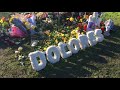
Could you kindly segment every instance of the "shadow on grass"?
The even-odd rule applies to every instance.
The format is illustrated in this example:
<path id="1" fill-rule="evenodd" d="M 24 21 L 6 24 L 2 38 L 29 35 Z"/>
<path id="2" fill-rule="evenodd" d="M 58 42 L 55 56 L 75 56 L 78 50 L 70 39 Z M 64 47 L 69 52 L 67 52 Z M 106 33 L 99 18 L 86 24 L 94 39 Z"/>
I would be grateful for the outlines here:
<path id="1" fill-rule="evenodd" d="M 24 40 L 23 40 L 19 38 L 10 38 L 9 40 L 12 41 L 14 39 L 15 39 L 16 43 L 17 41 L 21 43 L 20 44 L 16 44 L 14 43 L 13 45 L 9 45 L 9 42 L 6 43 L 3 41 L 0 42 L 0 49 L 3 49 L 4 50 L 8 48 L 11 48 L 13 51 L 18 49 L 18 47 L 22 46 L 25 52 L 23 53 L 27 54 L 31 51 L 35 51 L 33 50 L 35 49 L 30 46 L 30 42 L 28 38 L 27 38 Z"/>
<path id="2" fill-rule="evenodd" d="M 94 64 L 103 64 L 107 64 L 108 60 L 108 58 L 114 58 L 116 57 L 116 53 L 119 54 L 120 52 L 120 41 L 119 36 L 120 38 L 120 32 L 118 31 L 114 32 L 113 31 L 109 37 L 105 37 L 105 40 L 103 42 L 99 43 L 93 47 L 86 48 L 85 51 L 80 51 L 76 54 L 75 54 L 70 57 L 66 59 L 62 59 L 62 57 L 59 63 L 53 64 L 53 65 L 48 62 L 46 68 L 43 70 L 39 72 L 39 77 L 54 78 L 75 78 L 84 77 L 88 77 L 92 75 L 93 71 L 99 70 L 99 68 L 97 68 Z M 89 64 L 91 63 L 89 62 L 95 63 L 93 64 Z M 117 29 L 119 28 L 118 26 Z"/>
<path id="3" fill-rule="evenodd" d="M 93 61 L 97 63 L 101 63 L 102 64 L 107 63 L 106 59 L 98 55 L 100 54 L 96 52 L 91 53 L 90 51 L 92 50 L 87 51 L 87 50 L 83 51 L 79 51 L 79 53 L 74 55 L 71 56 L 73 57 L 70 57 L 65 60 L 61 59 L 61 61 L 60 62 L 53 65 L 49 63 L 44 70 L 40 71 L 40 75 L 47 77 L 56 77 L 61 78 L 59 77 L 66 78 L 75 78 L 84 77 L 88 77 L 92 74 L 91 70 L 98 70 L 98 68 L 93 65 L 88 64 L 88 62 Z M 91 49 L 93 49 L 92 47 Z"/>

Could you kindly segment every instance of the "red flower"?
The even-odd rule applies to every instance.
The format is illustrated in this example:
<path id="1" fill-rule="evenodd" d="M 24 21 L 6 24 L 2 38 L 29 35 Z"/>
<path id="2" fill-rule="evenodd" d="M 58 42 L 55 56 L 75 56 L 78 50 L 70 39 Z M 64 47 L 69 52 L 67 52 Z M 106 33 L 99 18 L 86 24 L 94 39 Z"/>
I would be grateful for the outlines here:
<path id="1" fill-rule="evenodd" d="M 105 27 L 103 26 L 102 25 L 101 29 L 104 33 L 105 30 Z"/>
<path id="2" fill-rule="evenodd" d="M 77 18 L 78 20 L 81 19 L 81 16 L 78 16 Z"/>
<path id="3" fill-rule="evenodd" d="M 86 25 L 85 23 L 83 27 L 86 32 L 87 29 L 87 23 Z"/>
<path id="4" fill-rule="evenodd" d="M 81 30 L 83 28 L 82 23 L 78 23 L 78 26 Z"/>

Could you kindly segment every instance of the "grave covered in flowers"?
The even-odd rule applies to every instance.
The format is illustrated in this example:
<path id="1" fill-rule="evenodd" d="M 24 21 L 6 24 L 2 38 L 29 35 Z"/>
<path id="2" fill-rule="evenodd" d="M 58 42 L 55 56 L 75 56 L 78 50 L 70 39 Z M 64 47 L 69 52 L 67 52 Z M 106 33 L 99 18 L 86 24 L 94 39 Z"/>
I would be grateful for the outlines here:
<path id="1" fill-rule="evenodd" d="M 2 17 L 0 22 L 1 26 L 0 35 L 0 41 L 9 45 L 19 45 L 23 40 L 31 43 L 28 44 L 37 52 L 30 53 L 29 55 L 33 69 L 37 70 L 41 70 L 42 69 L 46 66 L 47 60 L 52 63 L 54 63 L 58 62 L 60 57 L 65 58 L 66 58 L 76 53 L 81 49 L 85 49 L 86 47 L 93 46 L 99 42 L 103 41 L 104 37 L 105 36 L 109 36 L 111 30 L 115 30 L 113 28 L 114 24 L 112 20 L 108 19 L 110 20 L 105 21 L 100 18 L 101 13 L 95 12 L 87 12 L 89 13 L 83 12 L 28 12 L 24 13 L 17 13 L 11 14 L 8 18 Z M 20 59 L 18 58 L 24 59 L 24 55 L 19 55 L 18 53 L 20 53 L 18 49 L 18 52 L 16 50 L 16 58 Z M 40 57 L 41 63 L 39 64 L 36 57 Z"/>

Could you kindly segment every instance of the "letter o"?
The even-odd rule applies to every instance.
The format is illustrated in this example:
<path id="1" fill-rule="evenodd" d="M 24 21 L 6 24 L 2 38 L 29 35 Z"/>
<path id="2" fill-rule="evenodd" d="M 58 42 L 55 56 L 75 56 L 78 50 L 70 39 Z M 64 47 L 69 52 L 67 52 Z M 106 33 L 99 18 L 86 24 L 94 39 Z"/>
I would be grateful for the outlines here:
<path id="1" fill-rule="evenodd" d="M 68 46 L 69 51 L 66 52 L 65 47 L 68 45 L 62 42 L 60 42 L 58 43 L 58 47 L 60 51 L 60 53 L 62 58 L 67 58 L 71 56 L 72 54 L 72 53 L 69 47 Z"/>
<path id="2" fill-rule="evenodd" d="M 78 53 L 78 52 L 80 49 L 79 41 L 75 38 L 72 38 L 68 43 L 73 54 Z M 75 47 L 74 48 L 74 46 L 75 46 Z"/>
<path id="3" fill-rule="evenodd" d="M 55 63 L 59 61 L 60 59 L 60 54 L 59 49 L 55 46 L 49 46 L 46 51 L 47 58 L 49 62 L 54 64 Z M 53 52 L 54 55 L 52 55 Z"/>

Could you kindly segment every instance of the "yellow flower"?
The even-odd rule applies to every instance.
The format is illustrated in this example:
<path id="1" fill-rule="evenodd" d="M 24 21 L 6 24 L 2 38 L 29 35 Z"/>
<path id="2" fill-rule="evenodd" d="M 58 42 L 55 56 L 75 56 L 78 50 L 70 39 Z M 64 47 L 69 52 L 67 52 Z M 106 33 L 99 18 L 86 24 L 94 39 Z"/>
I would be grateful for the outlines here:
<path id="1" fill-rule="evenodd" d="M 83 22 L 81 18 L 80 21 L 81 22 Z"/>
<path id="2" fill-rule="evenodd" d="M 74 18 L 72 17 L 70 17 L 70 21 L 73 22 L 74 20 Z"/>
<path id="3" fill-rule="evenodd" d="M 30 30 L 31 26 L 29 22 L 25 22 L 25 26 L 26 26 L 28 30 L 29 28 Z"/>
<path id="4" fill-rule="evenodd" d="M 24 19 L 20 19 L 23 23 L 27 21 Z"/>
<path id="5" fill-rule="evenodd" d="M 12 16 L 9 20 L 10 24 L 14 18 Z"/>
<path id="6" fill-rule="evenodd" d="M 64 34 L 61 34 L 61 36 L 64 36 Z"/>
<path id="7" fill-rule="evenodd" d="M 84 35 L 84 32 L 81 32 L 82 35 Z"/>
<path id="8" fill-rule="evenodd" d="M 73 31 L 71 32 L 72 36 L 75 32 Z"/>
<path id="9" fill-rule="evenodd" d="M 85 20 L 86 16 L 85 14 L 83 18 L 84 18 Z"/>
<path id="10" fill-rule="evenodd" d="M 59 33 L 59 36 L 62 36 L 62 33 Z"/>
<path id="11" fill-rule="evenodd" d="M 3 23 L 3 20 L 0 20 L 0 23 Z"/>
<path id="12" fill-rule="evenodd" d="M 66 20 L 69 20 L 69 18 L 66 18 Z"/>
<path id="13" fill-rule="evenodd" d="M 64 41 L 65 42 L 67 42 L 67 38 L 65 36 Z"/>
<path id="14" fill-rule="evenodd" d="M 44 47 L 44 51 L 46 51 L 46 49 L 48 48 Z"/>
<path id="15" fill-rule="evenodd" d="M 76 34 L 76 30 L 72 30 L 71 33 L 72 35 Z"/>
<path id="16" fill-rule="evenodd" d="M 72 39 L 71 35 L 69 39 L 69 40 Z"/>
<path id="17" fill-rule="evenodd" d="M 79 34 L 77 33 L 76 33 L 76 37 L 77 39 Z"/>
<path id="18" fill-rule="evenodd" d="M 58 40 L 56 38 L 55 42 L 58 43 Z"/>
<path id="19" fill-rule="evenodd" d="M 76 28 L 75 29 L 75 30 L 79 30 L 79 27 L 78 27 Z"/>

